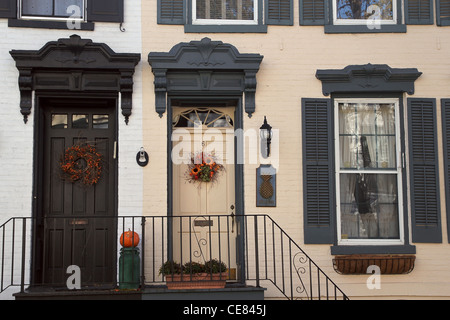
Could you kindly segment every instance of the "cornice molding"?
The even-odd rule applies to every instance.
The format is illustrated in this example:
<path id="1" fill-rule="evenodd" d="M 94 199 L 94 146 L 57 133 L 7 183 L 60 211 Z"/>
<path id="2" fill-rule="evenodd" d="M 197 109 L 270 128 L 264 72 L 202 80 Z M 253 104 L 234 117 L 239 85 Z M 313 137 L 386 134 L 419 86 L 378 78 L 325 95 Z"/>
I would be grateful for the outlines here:
<path id="1" fill-rule="evenodd" d="M 199 41 L 183 42 L 176 45 L 168 52 L 150 52 L 148 56 L 148 60 L 155 78 L 154 82 L 155 98 L 155 109 L 161 118 L 166 109 L 166 96 L 168 91 L 173 92 L 182 88 L 178 87 L 171 87 L 168 78 L 174 78 L 168 75 L 181 72 L 188 76 L 192 79 L 197 78 L 203 83 L 202 91 L 210 91 L 217 90 L 226 91 L 227 87 L 221 87 L 219 90 L 209 83 L 205 83 L 206 79 L 216 79 L 217 74 L 222 72 L 234 73 L 234 75 L 239 75 L 241 86 L 239 90 L 245 94 L 245 110 L 250 118 L 255 109 L 256 73 L 258 72 L 263 56 L 259 54 L 241 54 L 233 45 L 218 41 L 214 41 L 206 37 Z M 198 89 L 194 86 L 190 87 L 186 86 L 183 90 L 193 91 Z M 205 71 L 211 72 L 205 79 Z M 229 90 L 233 91 L 237 88 L 233 85 Z"/>
<path id="2" fill-rule="evenodd" d="M 33 90 L 77 91 L 81 92 L 94 90 L 108 92 L 115 91 L 121 93 L 121 110 L 127 124 L 131 114 L 132 104 L 133 78 L 135 67 L 139 62 L 141 57 L 139 53 L 116 53 L 107 45 L 103 43 L 95 43 L 88 39 L 83 39 L 75 34 L 66 39 L 64 38 L 46 43 L 40 50 L 11 50 L 10 53 L 19 71 L 19 87 L 21 95 L 20 109 L 26 124 L 28 116 L 31 112 Z"/>
<path id="3" fill-rule="evenodd" d="M 392 68 L 385 64 L 368 64 L 362 65 L 350 65 L 342 69 L 329 69 L 316 71 L 316 78 L 322 82 L 322 91 L 325 96 L 335 93 L 346 92 L 406 92 L 411 95 L 414 94 L 414 82 L 419 78 L 422 73 L 415 68 Z"/>

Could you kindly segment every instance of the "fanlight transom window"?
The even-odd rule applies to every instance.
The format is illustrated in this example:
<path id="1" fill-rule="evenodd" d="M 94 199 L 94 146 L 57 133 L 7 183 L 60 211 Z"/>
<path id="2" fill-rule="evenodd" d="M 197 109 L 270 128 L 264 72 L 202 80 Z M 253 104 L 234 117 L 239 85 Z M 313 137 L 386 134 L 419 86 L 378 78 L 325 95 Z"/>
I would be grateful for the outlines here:
<path id="1" fill-rule="evenodd" d="M 203 126 L 210 128 L 233 128 L 233 123 L 232 116 L 225 111 L 227 110 L 222 111 L 217 109 L 199 107 L 195 108 L 184 109 L 180 112 L 175 111 L 173 117 L 172 124 L 174 128 L 180 128 L 185 127 L 192 128 L 196 127 Z"/>

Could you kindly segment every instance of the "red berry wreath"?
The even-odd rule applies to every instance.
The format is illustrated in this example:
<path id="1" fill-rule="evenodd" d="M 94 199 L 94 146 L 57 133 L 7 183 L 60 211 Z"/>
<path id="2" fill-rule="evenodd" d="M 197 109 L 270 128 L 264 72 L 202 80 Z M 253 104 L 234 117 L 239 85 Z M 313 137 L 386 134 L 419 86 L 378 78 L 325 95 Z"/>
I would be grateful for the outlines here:
<path id="1" fill-rule="evenodd" d="M 68 181 L 73 182 L 79 181 L 86 185 L 94 185 L 99 181 L 102 170 L 102 155 L 98 153 L 95 147 L 89 144 L 84 144 L 82 145 L 74 145 L 66 150 L 60 164 L 63 174 L 63 178 Z"/>

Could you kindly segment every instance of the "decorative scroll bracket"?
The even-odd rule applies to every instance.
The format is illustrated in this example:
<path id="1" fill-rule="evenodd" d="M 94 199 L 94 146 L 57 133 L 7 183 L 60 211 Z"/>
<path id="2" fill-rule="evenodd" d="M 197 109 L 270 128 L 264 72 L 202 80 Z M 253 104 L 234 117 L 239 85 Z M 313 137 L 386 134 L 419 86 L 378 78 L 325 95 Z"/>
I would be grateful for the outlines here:
<path id="1" fill-rule="evenodd" d="M 61 92 L 117 92 L 122 94 L 121 105 L 122 113 L 127 124 L 131 113 L 132 106 L 133 76 L 135 67 L 140 60 L 140 53 L 115 53 L 110 47 L 103 43 L 94 43 L 89 39 L 83 39 L 76 34 L 67 39 L 61 39 L 49 42 L 38 50 L 11 50 L 10 53 L 14 60 L 19 71 L 19 88 L 21 97 L 20 110 L 26 123 L 31 110 L 32 102 L 32 91 L 41 90 Z"/>
<path id="2" fill-rule="evenodd" d="M 155 110 L 161 118 L 166 109 L 167 93 L 187 92 L 208 93 L 216 92 L 221 93 L 238 92 L 245 95 L 245 110 L 250 118 L 255 109 L 256 76 L 263 56 L 258 54 L 241 54 L 234 46 L 218 41 L 212 41 L 206 37 L 199 41 L 192 41 L 188 43 L 180 43 L 176 45 L 168 52 L 149 52 L 148 60 L 154 74 Z"/>

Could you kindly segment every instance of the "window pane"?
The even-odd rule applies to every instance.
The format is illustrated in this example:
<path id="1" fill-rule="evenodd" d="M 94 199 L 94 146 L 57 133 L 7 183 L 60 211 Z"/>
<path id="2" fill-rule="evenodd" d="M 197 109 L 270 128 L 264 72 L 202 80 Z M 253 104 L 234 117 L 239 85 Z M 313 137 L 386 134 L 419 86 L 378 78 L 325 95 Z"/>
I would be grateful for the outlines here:
<path id="1" fill-rule="evenodd" d="M 88 116 L 87 114 L 74 114 L 72 117 L 72 128 L 88 128 L 89 125 Z"/>
<path id="2" fill-rule="evenodd" d="M 335 0 L 336 8 L 337 19 L 353 19 L 366 20 L 370 19 L 381 20 L 393 20 L 394 13 L 393 12 L 393 0 Z"/>
<path id="3" fill-rule="evenodd" d="M 197 19 L 215 19 L 238 20 L 254 20 L 254 5 L 253 0 L 196 0 L 196 15 Z"/>
<path id="4" fill-rule="evenodd" d="M 399 239 L 399 232 L 398 200 L 397 185 L 397 174 L 372 174 L 342 173 L 340 176 L 340 200 L 341 222 L 341 239 Z"/>
<path id="5" fill-rule="evenodd" d="M 96 129 L 107 129 L 108 127 L 109 121 L 107 113 L 106 115 L 93 115 L 93 128 Z"/>
<path id="6" fill-rule="evenodd" d="M 80 13 L 79 19 L 80 18 L 81 18 L 83 14 L 83 1 L 81 0 L 58 0 L 56 1 L 55 2 L 55 16 L 68 17 L 69 17 L 78 13 Z M 78 6 L 79 10 L 74 12 L 71 9 L 68 14 L 67 12 L 67 8 L 72 5 Z"/>
<path id="7" fill-rule="evenodd" d="M 395 113 L 394 104 L 358 103 L 339 103 L 339 130 L 340 158 L 341 168 L 366 169 L 395 169 L 396 165 L 396 148 Z"/>
<path id="8" fill-rule="evenodd" d="M 67 114 L 52 114 L 51 127 L 57 129 L 65 129 L 67 128 L 68 120 Z"/>
<path id="9" fill-rule="evenodd" d="M 31 15 L 52 16 L 53 14 L 53 0 L 23 0 L 22 3 L 22 14 L 25 15 Z"/>

